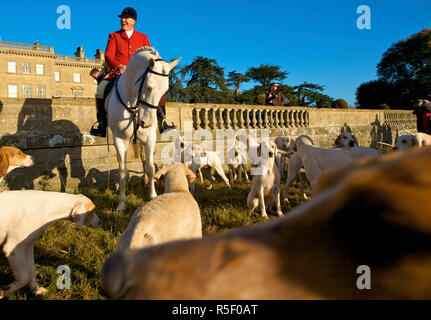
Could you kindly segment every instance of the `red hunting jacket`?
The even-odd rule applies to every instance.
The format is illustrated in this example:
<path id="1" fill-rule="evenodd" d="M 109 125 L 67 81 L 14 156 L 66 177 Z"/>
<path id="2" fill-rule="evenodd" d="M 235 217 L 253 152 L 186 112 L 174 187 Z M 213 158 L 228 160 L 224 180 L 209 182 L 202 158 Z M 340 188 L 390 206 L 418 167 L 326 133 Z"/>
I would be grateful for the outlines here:
<path id="1" fill-rule="evenodd" d="M 143 46 L 151 46 L 149 41 L 147 35 L 144 34 L 135 30 L 134 31 L 130 39 L 128 37 L 125 31 L 120 30 L 113 33 L 109 34 L 108 42 L 106 47 L 105 54 L 105 61 L 111 68 L 110 72 L 116 70 L 119 65 L 127 65 L 133 55 L 135 50 Z"/>

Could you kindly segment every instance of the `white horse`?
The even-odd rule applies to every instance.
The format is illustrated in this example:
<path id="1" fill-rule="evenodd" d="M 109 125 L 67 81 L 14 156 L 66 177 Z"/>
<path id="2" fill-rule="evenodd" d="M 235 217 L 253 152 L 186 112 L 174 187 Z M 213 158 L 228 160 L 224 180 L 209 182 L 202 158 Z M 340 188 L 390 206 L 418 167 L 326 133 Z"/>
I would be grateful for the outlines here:
<path id="1" fill-rule="evenodd" d="M 146 160 L 144 169 L 148 177 L 149 193 L 151 200 L 157 196 L 155 189 L 153 177 L 155 173 L 154 162 L 153 158 L 156 141 L 157 119 L 157 107 L 162 96 L 169 88 L 169 73 L 179 62 L 180 58 L 169 63 L 161 59 L 157 51 L 150 47 L 143 47 L 136 50 L 128 64 L 126 70 L 121 76 L 106 99 L 105 107 L 108 115 L 108 126 L 111 130 L 119 164 L 120 181 L 119 188 L 119 202 L 117 210 L 125 210 L 126 195 L 125 190 L 128 179 L 128 171 L 126 165 L 126 154 L 130 141 L 134 134 L 135 129 L 133 112 L 137 113 L 138 128 L 136 132 L 136 138 L 144 147 Z"/>

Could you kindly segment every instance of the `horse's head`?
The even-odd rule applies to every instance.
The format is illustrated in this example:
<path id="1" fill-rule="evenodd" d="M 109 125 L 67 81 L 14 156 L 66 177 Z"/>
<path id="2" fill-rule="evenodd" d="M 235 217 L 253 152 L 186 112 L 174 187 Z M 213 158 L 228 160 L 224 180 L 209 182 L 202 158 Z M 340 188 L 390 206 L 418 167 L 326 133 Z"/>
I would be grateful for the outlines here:
<path id="1" fill-rule="evenodd" d="M 138 66 L 141 70 L 135 73 L 134 85 L 140 102 L 140 122 L 143 127 L 148 127 L 154 124 L 156 117 L 156 110 L 162 97 L 167 91 L 169 87 L 169 72 L 177 65 L 181 58 L 179 58 L 171 62 L 167 62 L 158 55 L 157 51 L 145 50 L 139 51 L 139 48 L 135 53 L 134 60 L 139 63 L 135 63 L 131 66 L 137 68 Z M 128 70 L 131 67 L 129 62 Z"/>

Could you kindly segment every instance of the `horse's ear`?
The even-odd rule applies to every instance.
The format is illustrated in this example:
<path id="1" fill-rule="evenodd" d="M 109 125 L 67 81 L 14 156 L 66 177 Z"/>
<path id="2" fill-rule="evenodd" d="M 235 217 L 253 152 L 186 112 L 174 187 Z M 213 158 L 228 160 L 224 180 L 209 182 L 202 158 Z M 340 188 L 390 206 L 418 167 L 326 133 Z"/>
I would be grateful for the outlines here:
<path id="1" fill-rule="evenodd" d="M 149 63 L 149 65 L 152 69 L 154 67 L 155 61 L 153 58 L 150 58 Z"/>
<path id="2" fill-rule="evenodd" d="M 182 57 L 179 58 L 169 63 L 169 71 L 170 71 L 178 64 Z"/>

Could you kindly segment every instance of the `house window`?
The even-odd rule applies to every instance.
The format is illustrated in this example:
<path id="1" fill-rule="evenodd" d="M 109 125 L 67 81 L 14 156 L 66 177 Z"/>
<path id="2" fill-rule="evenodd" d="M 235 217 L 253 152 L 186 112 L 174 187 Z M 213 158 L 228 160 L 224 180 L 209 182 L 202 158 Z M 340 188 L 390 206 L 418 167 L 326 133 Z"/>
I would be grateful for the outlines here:
<path id="1" fill-rule="evenodd" d="M 8 72 L 11 73 L 16 73 L 16 62 L 8 62 Z"/>
<path id="2" fill-rule="evenodd" d="M 60 81 L 60 72 L 57 71 L 54 73 L 55 77 L 55 81 Z"/>
<path id="3" fill-rule="evenodd" d="M 39 75 L 43 75 L 44 73 L 44 65 L 42 64 L 36 64 L 36 74 Z"/>
<path id="4" fill-rule="evenodd" d="M 8 97 L 11 98 L 17 98 L 18 96 L 17 91 L 17 87 L 18 89 L 17 85 L 8 85 Z"/>
<path id="5" fill-rule="evenodd" d="M 46 87 L 44 86 L 37 86 L 37 98 L 45 98 L 46 96 Z"/>
<path id="6" fill-rule="evenodd" d="M 74 73 L 73 77 L 73 81 L 79 83 L 80 83 L 80 73 Z"/>
<path id="7" fill-rule="evenodd" d="M 61 97 L 61 90 L 57 90 L 56 93 L 55 97 L 56 96 L 57 97 Z"/>
<path id="8" fill-rule="evenodd" d="M 29 63 L 23 63 L 22 68 L 22 73 L 25 74 L 30 74 L 31 72 L 31 64 Z"/>
<path id="9" fill-rule="evenodd" d="M 26 98 L 32 98 L 32 86 L 30 85 L 24 85 L 22 86 L 23 88 L 23 97 Z"/>
<path id="10" fill-rule="evenodd" d="M 82 97 L 83 95 L 82 91 L 78 90 L 77 89 L 74 93 L 75 97 Z"/>

